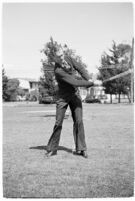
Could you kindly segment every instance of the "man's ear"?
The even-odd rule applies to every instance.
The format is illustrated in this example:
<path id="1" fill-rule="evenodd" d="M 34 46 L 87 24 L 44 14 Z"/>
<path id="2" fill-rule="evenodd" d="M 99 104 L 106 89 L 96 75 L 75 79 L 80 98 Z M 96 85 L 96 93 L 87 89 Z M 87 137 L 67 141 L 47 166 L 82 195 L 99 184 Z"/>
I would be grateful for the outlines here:
<path id="1" fill-rule="evenodd" d="M 56 64 L 57 63 L 61 64 L 60 60 L 57 56 L 53 56 L 53 60 Z"/>

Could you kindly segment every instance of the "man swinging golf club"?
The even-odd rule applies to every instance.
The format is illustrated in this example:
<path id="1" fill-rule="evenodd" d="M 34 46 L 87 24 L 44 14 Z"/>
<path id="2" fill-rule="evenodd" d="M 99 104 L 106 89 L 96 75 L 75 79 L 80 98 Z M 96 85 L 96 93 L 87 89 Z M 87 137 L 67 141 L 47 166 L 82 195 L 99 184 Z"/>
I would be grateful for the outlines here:
<path id="1" fill-rule="evenodd" d="M 56 48 L 55 53 L 55 57 L 54 55 L 52 56 L 50 51 L 46 51 L 46 55 L 51 57 L 52 61 L 55 62 L 55 67 L 54 72 L 56 80 L 58 84 L 58 88 L 57 92 L 58 96 L 58 100 L 56 102 L 56 121 L 54 127 L 53 132 L 48 142 L 46 156 L 49 157 L 57 154 L 58 146 L 59 144 L 63 121 L 67 107 L 69 106 L 70 107 L 73 120 L 73 133 L 75 145 L 75 151 L 72 153 L 83 156 L 84 158 L 88 157 L 87 153 L 87 149 L 85 139 L 85 135 L 83 122 L 82 115 L 82 103 L 81 98 L 79 94 L 78 87 L 90 87 L 94 85 L 99 85 L 99 81 L 92 82 L 89 78 L 89 76 L 86 70 L 74 59 L 68 56 L 64 55 L 63 49 L 60 46 Z M 81 75 L 82 79 L 78 80 L 75 75 L 75 69 Z"/>

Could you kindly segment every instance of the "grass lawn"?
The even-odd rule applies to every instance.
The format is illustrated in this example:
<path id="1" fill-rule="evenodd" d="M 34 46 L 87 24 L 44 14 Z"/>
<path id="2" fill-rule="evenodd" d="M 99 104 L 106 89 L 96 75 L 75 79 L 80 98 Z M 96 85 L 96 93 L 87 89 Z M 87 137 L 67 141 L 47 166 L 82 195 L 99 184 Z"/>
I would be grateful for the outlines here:
<path id="1" fill-rule="evenodd" d="M 84 122 L 89 159 L 86 159 L 80 156 L 76 156 L 71 153 L 74 146 L 72 130 L 72 118 L 70 117 L 64 120 L 58 155 L 50 158 L 46 158 L 44 152 L 55 122 L 55 117 L 53 113 L 47 114 L 48 110 L 55 111 L 55 105 L 35 105 L 25 104 L 4 104 L 3 107 L 3 196 L 9 198 L 75 198 L 118 197 L 128 197 L 133 196 L 134 189 L 134 177 L 133 173 L 134 169 L 133 162 L 134 154 L 133 121 L 133 106 L 128 104 L 84 104 Z"/>

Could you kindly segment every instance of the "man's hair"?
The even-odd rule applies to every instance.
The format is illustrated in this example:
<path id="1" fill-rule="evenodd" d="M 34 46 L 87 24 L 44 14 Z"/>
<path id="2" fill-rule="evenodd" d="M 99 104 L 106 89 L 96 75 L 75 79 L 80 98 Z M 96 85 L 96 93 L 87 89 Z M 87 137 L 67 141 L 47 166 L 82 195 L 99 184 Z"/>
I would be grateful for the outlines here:
<path id="1" fill-rule="evenodd" d="M 53 41 L 52 37 L 51 37 L 49 42 L 47 43 L 46 44 L 44 50 L 44 52 L 50 62 L 53 63 L 51 62 L 56 62 L 57 54 L 58 51 L 62 50 L 64 54 L 65 54 L 63 50 L 62 45 L 57 43 L 56 41 Z M 64 60 L 61 64 L 61 66 L 64 70 L 69 71 L 71 68 L 69 64 Z"/>
<path id="2" fill-rule="evenodd" d="M 48 41 L 45 45 L 44 52 L 47 57 L 51 59 L 56 56 L 56 54 L 61 48 L 62 50 L 62 48 L 61 44 L 58 44 L 55 40 L 54 42 L 51 36 L 49 43 Z"/>

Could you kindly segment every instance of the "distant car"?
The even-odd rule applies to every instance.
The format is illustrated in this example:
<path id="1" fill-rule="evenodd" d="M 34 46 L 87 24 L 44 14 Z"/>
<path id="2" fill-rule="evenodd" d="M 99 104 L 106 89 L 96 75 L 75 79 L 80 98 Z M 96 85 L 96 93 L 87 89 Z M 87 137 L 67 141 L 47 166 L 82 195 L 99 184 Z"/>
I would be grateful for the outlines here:
<path id="1" fill-rule="evenodd" d="M 101 103 L 100 99 L 96 98 L 93 97 L 93 98 L 89 96 L 87 96 L 84 101 L 86 103 Z"/>
<path id="2" fill-rule="evenodd" d="M 55 103 L 54 97 L 52 96 L 46 95 L 44 96 L 39 96 L 39 104 L 51 104 Z"/>

